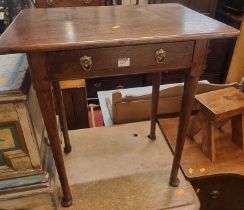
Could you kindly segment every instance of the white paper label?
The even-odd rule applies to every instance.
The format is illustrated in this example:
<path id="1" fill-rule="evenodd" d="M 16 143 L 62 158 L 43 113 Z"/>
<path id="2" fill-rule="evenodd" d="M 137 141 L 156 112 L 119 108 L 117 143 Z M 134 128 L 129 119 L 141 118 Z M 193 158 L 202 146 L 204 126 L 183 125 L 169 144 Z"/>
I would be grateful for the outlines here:
<path id="1" fill-rule="evenodd" d="M 122 58 L 118 59 L 118 67 L 126 67 L 130 66 L 130 58 Z"/>

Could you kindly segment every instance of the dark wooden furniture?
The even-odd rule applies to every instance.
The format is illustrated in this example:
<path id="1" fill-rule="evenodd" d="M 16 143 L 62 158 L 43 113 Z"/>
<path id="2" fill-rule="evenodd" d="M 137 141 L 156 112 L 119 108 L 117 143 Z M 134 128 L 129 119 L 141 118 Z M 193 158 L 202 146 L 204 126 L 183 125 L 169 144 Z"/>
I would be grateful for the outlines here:
<path id="1" fill-rule="evenodd" d="M 149 0 L 149 3 L 152 4 L 170 3 L 179 3 L 190 8 L 199 12 L 205 14 L 209 16 L 214 16 L 218 0 L 204 0 L 206 1 L 198 0 Z"/>
<path id="2" fill-rule="evenodd" d="M 105 0 L 38 0 L 36 2 L 35 0 L 35 5 L 37 8 L 41 8 L 58 7 L 72 7 L 89 6 L 96 6 L 105 5 Z"/>
<path id="3" fill-rule="evenodd" d="M 200 210 L 242 210 L 244 206 L 244 201 L 242 196 L 244 192 L 244 181 L 243 177 L 235 175 L 225 174 L 226 175 L 212 176 L 208 177 L 204 177 L 198 180 L 190 181 L 198 195 L 201 205 Z"/>
<path id="4" fill-rule="evenodd" d="M 197 83 L 204 67 L 209 39 L 238 36 L 239 31 L 235 29 L 200 14 L 178 4 L 166 4 L 162 5 L 152 5 L 124 7 L 119 6 L 109 7 L 63 8 L 25 10 L 21 12 L 5 33 L 0 37 L 0 53 L 27 52 L 28 60 L 34 87 L 36 91 L 52 149 L 63 192 L 63 206 L 69 206 L 73 202 L 65 170 L 55 114 L 52 91 L 53 82 L 71 79 L 149 73 L 154 73 L 153 89 L 152 114 L 157 113 L 157 90 L 159 85 L 158 80 L 160 72 L 166 70 L 173 71 L 177 69 L 191 69 L 186 72 L 184 93 L 175 154 L 171 173 L 170 184 L 176 187 L 179 183 L 177 176 L 187 128 L 192 109 Z M 151 128 L 155 128 L 156 116 L 152 115 L 151 120 Z M 154 139 L 155 130 L 151 129 L 149 136 Z M 175 16 L 171 16 L 171 11 L 175 11 Z"/>

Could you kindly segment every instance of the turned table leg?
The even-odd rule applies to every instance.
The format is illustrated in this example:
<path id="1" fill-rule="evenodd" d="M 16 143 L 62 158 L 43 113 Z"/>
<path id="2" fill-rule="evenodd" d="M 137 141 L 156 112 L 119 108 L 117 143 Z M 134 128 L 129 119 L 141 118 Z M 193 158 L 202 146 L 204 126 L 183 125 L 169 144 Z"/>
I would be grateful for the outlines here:
<path id="1" fill-rule="evenodd" d="M 195 97 L 195 92 L 197 87 L 198 81 L 198 77 L 193 77 L 190 75 L 188 75 L 185 81 L 183 98 L 182 99 L 182 104 L 179 122 L 178 132 L 177 136 L 176 145 L 173 163 L 170 180 L 170 184 L 173 186 L 178 186 L 179 182 L 179 180 L 177 177 L 178 171 L 180 166 L 180 162 L 183 149 L 188 125 L 191 115 L 193 105 Z"/>
<path id="2" fill-rule="evenodd" d="M 37 96 L 42 114 L 42 115 L 47 132 L 51 147 L 56 167 L 63 192 L 62 205 L 66 207 L 70 206 L 72 203 L 72 197 L 66 173 L 61 146 L 60 136 L 59 136 L 57 123 L 54 103 L 51 82 L 47 80 L 47 58 L 45 53 L 32 53 L 28 55 L 28 62 L 33 83 L 33 86 L 36 91 Z"/>
<path id="3" fill-rule="evenodd" d="M 195 98 L 195 94 L 197 87 L 199 78 L 204 68 L 207 53 L 208 45 L 208 41 L 206 40 L 197 40 L 195 44 L 193 59 L 192 67 L 191 69 L 186 76 L 185 80 L 183 97 L 182 98 L 181 110 L 178 129 L 178 133 L 177 135 L 175 152 L 173 162 L 170 178 L 170 185 L 175 186 L 179 186 L 178 171 L 179 171 L 181 158 L 185 141 L 188 125 L 190 119 L 193 106 Z"/>
<path id="4" fill-rule="evenodd" d="M 49 91 L 41 92 L 37 92 L 37 96 L 39 101 L 39 104 L 41 109 L 44 122 L 48 135 L 54 158 L 56 167 L 58 172 L 61 185 L 63 192 L 62 206 L 70 206 L 72 202 L 72 198 L 67 178 L 64 162 L 61 147 L 61 142 L 59 136 L 57 123 L 54 104 L 51 89 Z"/>
<path id="5" fill-rule="evenodd" d="M 67 121 L 66 118 L 65 110 L 62 93 L 60 87 L 60 85 L 58 81 L 54 81 L 56 82 L 53 82 L 53 86 L 54 94 L 56 99 L 59 117 L 60 117 L 60 121 L 63 134 L 65 146 L 64 148 L 64 152 L 67 154 L 71 152 L 71 145 L 68 133 Z"/>
<path id="6" fill-rule="evenodd" d="M 152 94 L 151 111 L 151 122 L 150 133 L 148 137 L 152 140 L 155 140 L 156 138 L 155 132 L 157 119 L 158 103 L 159 95 L 161 80 L 161 72 L 157 72 L 152 74 Z"/>

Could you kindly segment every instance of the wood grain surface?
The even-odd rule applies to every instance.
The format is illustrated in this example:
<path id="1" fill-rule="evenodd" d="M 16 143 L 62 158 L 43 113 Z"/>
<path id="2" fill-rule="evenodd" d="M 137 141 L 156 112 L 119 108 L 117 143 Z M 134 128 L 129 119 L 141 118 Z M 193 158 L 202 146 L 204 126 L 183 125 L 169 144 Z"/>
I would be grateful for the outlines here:
<path id="1" fill-rule="evenodd" d="M 194 52 L 191 71 L 187 74 L 182 105 L 182 113 L 179 128 L 179 133 L 177 141 L 177 148 L 172 168 L 170 184 L 174 186 L 178 185 L 177 174 L 185 137 L 187 125 L 189 120 L 198 79 L 202 72 L 207 45 L 209 39 L 231 37 L 237 36 L 239 31 L 231 27 L 210 18 L 200 14 L 178 4 L 165 4 L 161 5 L 96 7 L 78 8 L 77 7 L 65 8 L 31 9 L 22 11 L 11 25 L 0 38 L 0 53 L 9 53 L 24 52 L 28 53 L 28 62 L 30 67 L 33 84 L 36 91 L 52 149 L 64 196 L 62 200 L 63 206 L 70 206 L 72 202 L 72 198 L 64 165 L 57 126 L 50 81 L 52 76 L 55 75 L 50 68 L 48 58 L 50 55 L 49 51 L 54 51 L 58 53 L 65 50 L 70 50 L 69 53 L 73 53 L 75 49 L 84 49 L 93 48 L 99 51 L 99 48 L 106 47 L 113 51 L 113 47 L 121 46 L 124 48 L 135 45 L 148 45 L 168 42 L 193 41 L 195 42 Z M 72 76 L 69 71 L 65 71 L 66 80 Z M 145 63 L 140 68 L 146 68 L 149 64 Z M 59 59 L 58 62 L 64 63 L 67 60 Z M 106 76 L 106 72 L 98 76 Z M 127 74 L 139 73 L 133 71 Z M 152 73 L 156 69 L 150 69 Z M 180 63 L 179 70 L 182 66 L 182 63 Z M 142 60 L 139 55 L 137 59 Z M 113 75 L 118 75 L 117 71 Z"/>
<path id="2" fill-rule="evenodd" d="M 243 114 L 244 114 L 244 93 L 241 91 L 233 87 L 223 89 L 214 91 L 207 93 L 200 94 L 196 96 L 196 100 L 200 103 L 202 108 L 208 116 L 211 119 L 217 121 L 223 120 L 236 115 Z"/>
<path id="3" fill-rule="evenodd" d="M 178 4 L 164 4 L 160 5 L 147 5 L 99 7 L 88 7 L 84 8 L 80 7 L 35 9 L 28 9 L 21 12 L 7 30 L 3 34 L 0 39 L 0 53 L 36 51 L 51 51 L 88 48 L 95 48 L 109 46 L 130 45 L 156 43 L 170 41 L 172 42 L 185 40 L 208 39 L 231 37 L 238 35 L 239 31 L 233 28 Z M 174 15 L 171 14 L 174 10 Z"/>
<path id="4" fill-rule="evenodd" d="M 202 151 L 201 146 L 202 132 L 200 132 L 195 136 L 193 140 L 188 137 L 187 136 L 182 156 L 181 164 L 181 168 L 184 174 L 190 181 L 208 177 L 213 176 L 228 175 L 239 176 L 244 177 L 244 170 L 243 166 L 244 160 L 244 154 L 243 150 L 238 147 L 232 140 L 231 135 L 231 124 L 230 122 L 224 126 L 222 130 L 217 129 L 216 132 L 215 145 L 216 159 L 213 163 Z M 177 126 L 180 119 L 177 118 L 165 119 L 160 119 L 159 122 L 160 127 L 164 134 L 173 152 L 175 151 L 176 138 L 177 134 Z"/>
<path id="5" fill-rule="evenodd" d="M 186 41 L 184 42 L 166 43 L 131 46 L 123 46 L 110 48 L 106 48 L 78 50 L 54 52 L 47 53 L 48 72 L 52 80 L 62 80 L 78 78 L 89 78 L 109 76 L 120 75 L 125 75 L 157 72 L 168 69 L 169 71 L 173 70 L 190 68 L 192 64 L 192 56 L 194 49 L 194 41 Z M 80 65 L 80 57 L 87 56 L 91 57 L 92 62 L 91 71 L 84 71 Z M 166 56 L 163 63 L 157 63 L 155 58 L 157 50 L 162 49 L 166 51 Z M 118 60 L 122 59 L 125 58 L 130 58 L 130 65 L 125 67 L 118 67 Z"/>

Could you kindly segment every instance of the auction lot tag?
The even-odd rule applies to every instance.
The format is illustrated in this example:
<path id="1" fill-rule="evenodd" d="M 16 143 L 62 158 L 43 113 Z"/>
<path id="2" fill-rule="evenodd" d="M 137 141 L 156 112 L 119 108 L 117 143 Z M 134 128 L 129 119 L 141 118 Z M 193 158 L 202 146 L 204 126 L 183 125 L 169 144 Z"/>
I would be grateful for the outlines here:
<path id="1" fill-rule="evenodd" d="M 126 67 L 130 66 L 130 58 L 119 58 L 118 61 L 118 67 Z"/>

